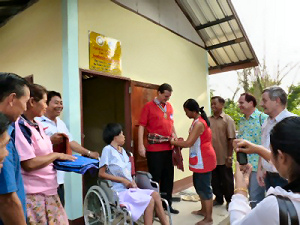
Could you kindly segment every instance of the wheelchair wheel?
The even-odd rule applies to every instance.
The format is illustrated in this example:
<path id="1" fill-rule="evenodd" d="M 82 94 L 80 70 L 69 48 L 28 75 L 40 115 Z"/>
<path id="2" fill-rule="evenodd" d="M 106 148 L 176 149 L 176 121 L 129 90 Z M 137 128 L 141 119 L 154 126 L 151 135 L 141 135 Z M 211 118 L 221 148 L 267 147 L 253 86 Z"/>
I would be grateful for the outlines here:
<path id="1" fill-rule="evenodd" d="M 92 186 L 89 190 L 85 197 L 84 202 L 84 216 L 85 224 L 88 225 L 106 225 L 110 224 L 111 218 L 111 212 L 109 203 L 105 194 L 101 188 L 97 186 Z"/>

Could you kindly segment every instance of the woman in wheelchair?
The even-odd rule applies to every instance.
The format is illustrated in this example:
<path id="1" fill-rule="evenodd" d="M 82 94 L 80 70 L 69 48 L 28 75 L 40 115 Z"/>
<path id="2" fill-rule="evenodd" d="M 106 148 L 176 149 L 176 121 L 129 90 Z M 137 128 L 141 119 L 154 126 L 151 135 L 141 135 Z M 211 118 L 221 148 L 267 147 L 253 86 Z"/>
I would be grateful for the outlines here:
<path id="1" fill-rule="evenodd" d="M 125 137 L 123 133 L 121 125 L 116 123 L 110 123 L 105 127 L 103 134 L 103 138 L 107 146 L 104 147 L 100 160 L 100 164 L 99 177 L 107 180 L 111 180 L 113 184 L 112 189 L 119 194 L 118 195 L 120 204 L 125 206 L 131 213 L 133 221 L 137 221 L 142 215 L 144 212 L 144 225 L 153 224 L 153 211 L 155 210 L 156 214 L 160 220 L 161 224 L 165 225 L 169 224 L 164 211 L 159 193 L 148 189 L 139 189 L 136 184 L 131 175 L 131 164 L 128 156 L 126 152 L 122 147 L 125 142 Z"/>

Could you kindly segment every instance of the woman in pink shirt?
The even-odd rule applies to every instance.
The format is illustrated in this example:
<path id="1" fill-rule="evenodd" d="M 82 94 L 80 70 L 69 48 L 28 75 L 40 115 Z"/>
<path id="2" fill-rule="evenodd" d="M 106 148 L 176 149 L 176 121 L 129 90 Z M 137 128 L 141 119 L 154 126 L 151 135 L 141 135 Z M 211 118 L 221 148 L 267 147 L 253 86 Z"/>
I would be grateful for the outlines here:
<path id="1" fill-rule="evenodd" d="M 74 160 L 76 157 L 60 153 L 54 153 L 50 139 L 44 132 L 42 125 L 33 119 L 36 117 L 40 117 L 44 114 L 47 107 L 47 90 L 43 87 L 36 84 L 30 85 L 30 98 L 27 104 L 27 109 L 24 113 L 15 123 L 15 139 L 16 147 L 20 156 L 24 185 L 26 193 L 27 213 L 27 218 L 28 224 L 69 224 L 65 211 L 57 194 L 57 190 L 56 171 L 53 167 L 53 161 L 57 159 L 62 160 Z"/>

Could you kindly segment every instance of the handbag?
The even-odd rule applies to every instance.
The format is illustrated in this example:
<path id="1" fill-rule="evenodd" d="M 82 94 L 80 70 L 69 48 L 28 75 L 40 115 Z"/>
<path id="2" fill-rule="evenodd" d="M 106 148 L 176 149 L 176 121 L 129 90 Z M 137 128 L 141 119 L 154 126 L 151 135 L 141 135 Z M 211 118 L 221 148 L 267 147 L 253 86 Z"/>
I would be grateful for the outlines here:
<path id="1" fill-rule="evenodd" d="M 293 225 L 299 225 L 299 221 L 298 217 L 297 212 L 294 205 L 291 200 L 287 197 L 279 195 L 275 195 L 276 198 L 279 206 L 279 219 L 280 225 L 289 225 L 289 218 L 291 222 L 290 224 Z"/>

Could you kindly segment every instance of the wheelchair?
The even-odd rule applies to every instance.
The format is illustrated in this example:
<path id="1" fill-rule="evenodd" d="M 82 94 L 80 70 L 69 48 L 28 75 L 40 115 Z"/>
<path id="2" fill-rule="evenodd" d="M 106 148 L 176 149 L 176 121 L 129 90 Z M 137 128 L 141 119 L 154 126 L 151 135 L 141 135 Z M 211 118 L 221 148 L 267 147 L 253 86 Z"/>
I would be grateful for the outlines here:
<path id="1" fill-rule="evenodd" d="M 98 185 L 91 186 L 84 199 L 84 220 L 86 225 L 117 225 L 121 224 L 128 225 L 133 225 L 134 223 L 131 217 L 131 212 L 124 206 L 120 205 L 118 200 L 117 193 L 112 190 L 112 182 L 108 180 L 104 180 L 99 178 Z M 143 171 L 137 171 L 134 177 L 136 183 L 139 188 L 144 189 L 150 189 L 159 192 L 159 187 L 158 183 L 151 180 L 152 178 L 151 174 Z M 170 211 L 169 206 L 167 200 L 162 198 L 162 200 L 167 207 L 167 213 L 169 220 L 170 225 L 172 225 L 172 220 Z M 135 223 L 139 224 L 143 223 L 143 218 L 142 217 Z"/>

